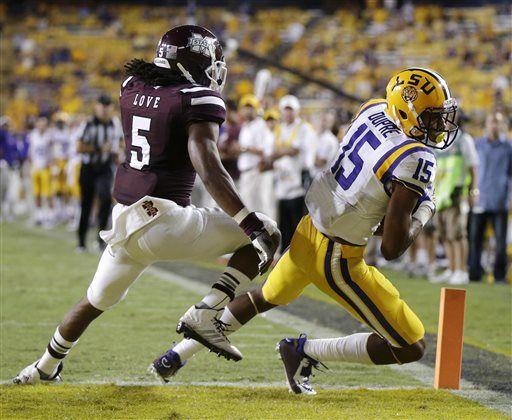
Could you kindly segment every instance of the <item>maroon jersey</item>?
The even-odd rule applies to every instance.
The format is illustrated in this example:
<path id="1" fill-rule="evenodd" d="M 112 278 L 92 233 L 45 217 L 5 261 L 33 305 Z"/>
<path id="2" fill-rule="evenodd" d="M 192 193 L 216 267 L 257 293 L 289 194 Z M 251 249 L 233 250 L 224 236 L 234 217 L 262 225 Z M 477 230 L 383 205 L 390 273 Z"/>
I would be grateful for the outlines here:
<path id="1" fill-rule="evenodd" d="M 222 124 L 226 115 L 225 105 L 219 93 L 205 87 L 189 84 L 183 84 L 163 87 L 147 85 L 136 77 L 128 77 L 121 86 L 120 103 L 123 130 L 126 148 L 126 157 L 124 162 L 120 164 L 117 170 L 114 189 L 114 197 L 120 203 L 130 205 L 147 195 L 171 200 L 182 206 L 190 205 L 190 197 L 196 174 L 188 153 L 188 124 L 197 121 L 207 121 Z"/>

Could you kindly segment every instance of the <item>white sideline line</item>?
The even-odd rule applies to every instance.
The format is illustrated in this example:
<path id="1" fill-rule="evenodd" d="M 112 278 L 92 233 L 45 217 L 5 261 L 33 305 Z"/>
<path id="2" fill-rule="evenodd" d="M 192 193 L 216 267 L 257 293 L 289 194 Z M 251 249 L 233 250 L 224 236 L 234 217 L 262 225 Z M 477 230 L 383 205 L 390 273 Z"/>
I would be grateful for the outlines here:
<path id="1" fill-rule="evenodd" d="M 228 381 L 197 381 L 188 382 L 174 381 L 167 384 L 163 384 L 159 381 L 155 380 L 139 381 L 127 381 L 119 379 L 110 379 L 112 380 L 86 381 L 67 381 L 55 384 L 51 384 L 51 386 L 80 385 L 105 385 L 128 386 L 141 386 L 164 387 L 186 387 L 190 386 L 209 387 L 216 387 L 253 388 L 286 388 L 286 382 L 272 382 Z M 427 389 L 427 387 L 419 386 L 356 386 L 334 385 L 319 385 L 315 384 L 315 389 L 332 390 L 359 390 L 359 389 L 380 391 L 387 390 L 404 390 Z M 12 381 L 0 381 L 0 385 L 12 385 Z"/>
<path id="2" fill-rule="evenodd" d="M 469 381 L 462 379 L 461 384 L 462 390 L 450 390 L 449 392 L 474 401 L 489 408 L 497 410 L 508 415 L 512 415 L 512 405 L 507 395 L 499 392 L 483 389 Z M 282 311 L 272 310 L 266 313 L 259 315 L 271 322 L 298 331 L 314 331 L 310 336 L 318 338 L 334 337 L 347 334 L 341 331 L 318 325 Z M 205 295 L 211 288 L 199 281 L 153 266 L 145 271 L 164 281 L 169 282 L 197 295 Z M 432 388 L 434 377 L 434 369 L 418 362 L 401 365 L 389 365 L 388 367 L 398 372 L 407 374 L 421 382 L 425 388 Z M 245 382 L 204 382 L 190 383 L 174 382 L 179 386 L 183 386 L 196 384 L 200 386 L 222 386 L 221 384 L 234 384 L 223 386 L 247 387 L 249 383 L 251 387 L 274 386 L 270 384 Z M 54 231 L 48 231 L 38 230 L 38 232 L 50 238 L 69 241 L 69 235 Z M 384 387 L 337 387 L 331 388 L 327 386 L 322 387 L 315 384 L 318 388 L 327 389 L 409 389 L 405 387 L 388 388 Z M 74 384 L 101 384 L 116 383 L 122 385 L 138 384 L 138 382 L 108 381 L 98 381 L 96 382 L 78 382 Z M 156 382 L 140 382 L 141 385 L 156 385 Z M 31 230 L 30 227 L 23 226 L 24 229 Z M 1 381 L 2 385 L 10 381 Z M 410 387 L 414 390 L 419 387 Z"/>

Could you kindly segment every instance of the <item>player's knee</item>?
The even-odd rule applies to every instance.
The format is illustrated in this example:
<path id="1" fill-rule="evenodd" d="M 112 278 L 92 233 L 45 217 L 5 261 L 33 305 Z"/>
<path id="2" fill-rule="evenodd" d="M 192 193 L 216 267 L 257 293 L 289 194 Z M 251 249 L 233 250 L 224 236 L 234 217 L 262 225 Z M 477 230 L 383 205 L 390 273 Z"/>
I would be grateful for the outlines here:
<path id="1" fill-rule="evenodd" d="M 91 305 L 101 311 L 107 311 L 113 307 L 125 298 L 127 292 L 121 293 L 116 292 L 106 289 L 99 290 L 93 287 L 89 287 L 87 294 L 87 299 Z"/>
<path id="2" fill-rule="evenodd" d="M 402 364 L 414 362 L 420 360 L 424 356 L 426 347 L 425 342 L 422 338 L 420 340 L 406 347 L 400 348 L 397 352 L 397 357 Z"/>

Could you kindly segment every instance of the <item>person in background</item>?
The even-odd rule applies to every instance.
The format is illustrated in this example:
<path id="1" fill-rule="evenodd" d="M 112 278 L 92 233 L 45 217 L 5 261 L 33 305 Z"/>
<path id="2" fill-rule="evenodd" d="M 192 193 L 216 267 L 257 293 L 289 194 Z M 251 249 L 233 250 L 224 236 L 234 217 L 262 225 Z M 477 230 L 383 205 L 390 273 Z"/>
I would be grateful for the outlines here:
<path id="1" fill-rule="evenodd" d="M 463 123 L 466 119 L 462 113 L 458 120 L 459 130 L 457 136 L 453 144 L 446 150 L 438 154 L 438 176 L 436 180 L 437 216 L 437 224 L 439 239 L 443 245 L 449 264 L 448 268 L 440 275 L 429 280 L 434 283 L 448 282 L 453 285 L 467 284 L 469 280 L 467 269 L 468 252 L 467 231 L 467 217 L 469 209 L 468 203 L 471 207 L 478 195 L 477 180 L 477 174 L 478 158 L 473 139 L 468 133 L 463 130 Z"/>
<path id="2" fill-rule="evenodd" d="M 312 175 L 313 177 L 324 170 L 328 169 L 330 164 L 338 149 L 339 145 L 338 138 L 334 135 L 332 130 L 335 124 L 336 114 L 331 111 L 326 111 L 320 118 L 320 122 L 319 133 L 314 166 Z"/>
<path id="3" fill-rule="evenodd" d="M 63 112 L 57 112 L 54 117 L 54 125 L 51 130 L 52 134 L 54 160 L 52 170 L 52 174 L 53 190 L 55 194 L 54 201 L 56 212 L 56 218 L 61 221 L 69 221 L 70 217 L 70 212 L 68 208 L 70 200 L 70 187 L 68 183 L 67 173 L 66 169 L 71 156 L 72 142 L 71 132 L 68 126 L 69 116 Z"/>
<path id="4" fill-rule="evenodd" d="M 35 127 L 29 134 L 29 159 L 31 166 L 31 172 L 32 186 L 35 203 L 35 208 L 33 221 L 37 225 L 41 225 L 47 228 L 51 227 L 54 222 L 51 175 L 51 168 L 53 161 L 53 150 L 51 133 L 48 127 L 48 121 L 46 117 L 40 116 L 35 123 Z"/>
<path id="5" fill-rule="evenodd" d="M 238 168 L 240 172 L 239 189 L 242 199 L 246 203 L 247 207 L 266 214 L 269 210 L 268 205 L 269 199 L 272 189 L 272 181 L 269 176 L 265 176 L 262 172 L 262 166 L 266 158 L 270 155 L 272 148 L 271 139 L 268 134 L 268 128 L 261 116 L 259 116 L 260 104 L 259 100 L 253 94 L 247 94 L 241 97 L 239 105 L 239 111 L 241 119 L 243 120 L 239 136 L 239 140 L 240 154 L 238 160 Z"/>
<path id="6" fill-rule="evenodd" d="M 219 137 L 218 147 L 222 163 L 225 168 L 237 185 L 240 176 L 240 172 L 238 168 L 238 158 L 240 154 L 239 142 L 239 138 L 241 127 L 237 110 L 236 103 L 228 99 L 226 102 L 227 113 L 226 122 L 221 127 L 221 131 Z"/>
<path id="7" fill-rule="evenodd" d="M 486 118 L 486 135 L 478 139 L 475 144 L 479 160 L 478 195 L 471 215 L 469 265 L 469 278 L 473 281 L 480 281 L 483 273 L 481 261 L 484 237 L 487 223 L 491 223 L 493 227 L 496 251 L 493 274 L 496 282 L 505 282 L 507 261 L 506 248 L 506 239 L 509 208 L 512 194 L 512 144 L 511 139 L 507 138 L 504 114 L 495 111 Z"/>
<path id="8" fill-rule="evenodd" d="M 16 139 L 10 129 L 10 118 L 6 116 L 0 116 L 0 196 L 1 204 L 0 221 L 12 221 L 14 218 L 14 205 L 16 200 L 14 198 L 14 190 L 16 187 L 14 180 L 16 176 L 16 172 L 19 166 Z"/>
<path id="9" fill-rule="evenodd" d="M 98 232 L 106 228 L 111 210 L 112 200 L 111 192 L 113 181 L 113 167 L 116 162 L 119 149 L 119 143 L 122 136 L 119 123 L 112 117 L 113 107 L 111 98 L 105 95 L 101 95 L 96 102 L 94 109 L 94 114 L 83 126 L 78 136 L 77 151 L 81 155 L 82 161 L 80 173 L 81 211 L 78 233 L 78 244 L 77 251 L 82 252 L 86 250 L 86 237 L 94 198 L 98 196 Z M 97 238 L 99 250 L 103 250 L 105 245 L 98 234 Z"/>
<path id="10" fill-rule="evenodd" d="M 315 152 L 317 141 L 316 133 L 310 124 L 304 121 L 299 117 L 300 105 L 299 101 L 294 95 L 286 95 L 279 101 L 279 108 L 281 115 L 281 123 L 275 129 L 274 150 L 270 160 L 274 169 L 275 192 L 277 200 L 278 226 L 282 235 L 281 252 L 284 252 L 289 245 L 294 232 L 300 220 L 305 213 L 305 205 L 304 201 L 310 169 L 314 166 Z"/>

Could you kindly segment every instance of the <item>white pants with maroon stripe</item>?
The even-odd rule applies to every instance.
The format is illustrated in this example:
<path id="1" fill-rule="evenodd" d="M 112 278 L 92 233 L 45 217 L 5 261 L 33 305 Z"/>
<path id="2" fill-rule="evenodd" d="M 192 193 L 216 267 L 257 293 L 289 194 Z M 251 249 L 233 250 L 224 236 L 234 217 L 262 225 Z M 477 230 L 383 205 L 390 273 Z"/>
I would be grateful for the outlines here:
<path id="1" fill-rule="evenodd" d="M 88 301 L 95 307 L 101 310 L 108 309 L 123 299 L 126 295 L 130 286 L 151 263 L 158 261 L 187 260 L 199 260 L 218 257 L 233 252 L 251 242 L 234 220 L 221 210 L 216 208 L 181 207 L 171 201 L 149 197 L 145 197 L 129 207 L 118 204 L 114 207 L 112 216 L 113 222 L 112 230 L 101 233 L 102 237 L 108 245 L 102 256 L 92 282 L 87 292 Z M 265 222 L 275 227 L 275 222 L 267 218 Z"/>

